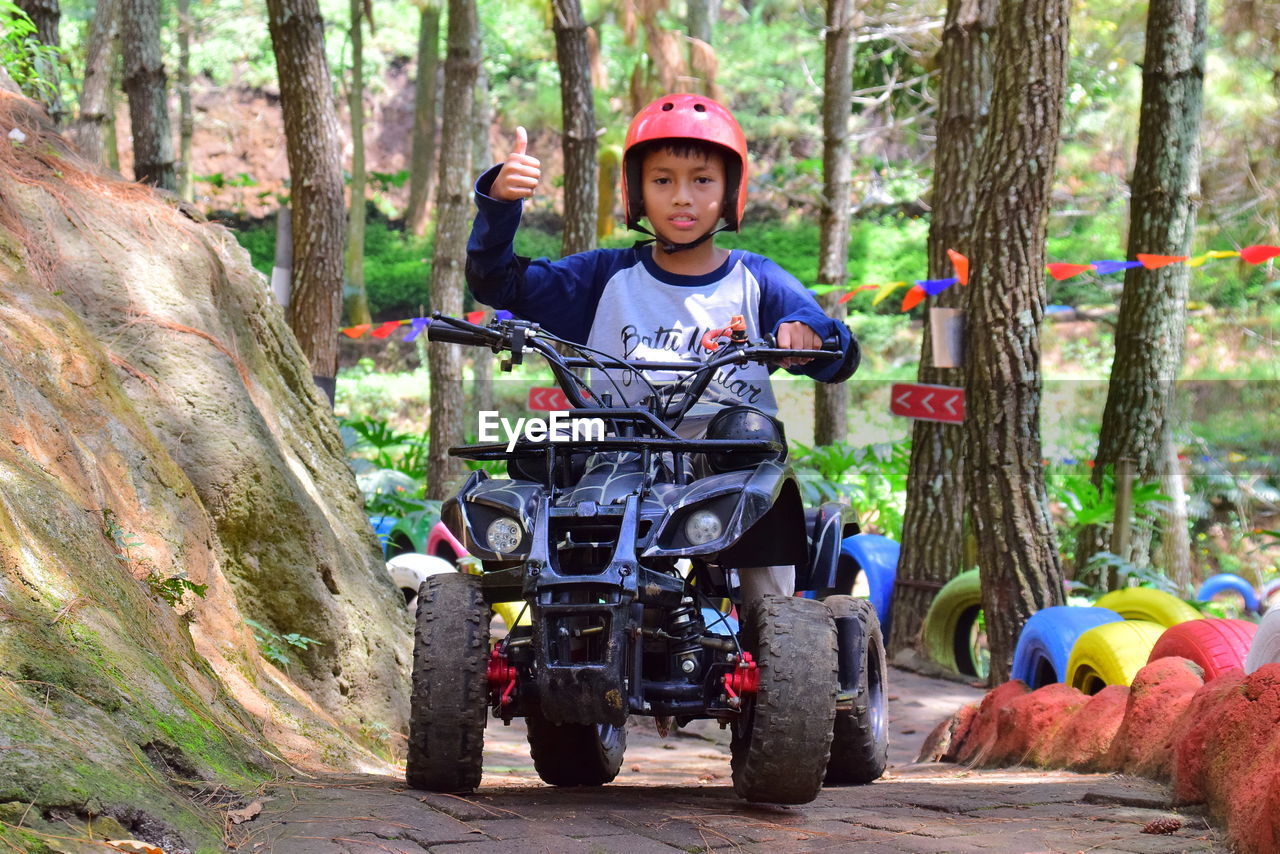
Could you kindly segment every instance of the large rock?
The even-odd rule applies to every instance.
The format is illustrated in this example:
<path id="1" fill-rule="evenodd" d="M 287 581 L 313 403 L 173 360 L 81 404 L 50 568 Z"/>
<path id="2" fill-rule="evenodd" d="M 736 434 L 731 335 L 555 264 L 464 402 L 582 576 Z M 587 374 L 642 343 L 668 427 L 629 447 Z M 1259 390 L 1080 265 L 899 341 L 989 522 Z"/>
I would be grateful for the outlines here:
<path id="1" fill-rule="evenodd" d="M 0 93 L 0 418 L 0 656 L 0 804 L 21 803 L 24 827 L 113 816 L 120 827 L 171 850 L 216 845 L 224 820 L 193 796 L 226 787 L 251 789 L 283 763 L 367 767 L 378 760 L 352 747 L 343 723 L 382 733 L 402 729 L 407 712 L 408 625 L 370 533 L 326 403 L 313 387 L 309 369 L 261 277 L 225 228 L 193 221 L 152 191 L 101 173 L 69 152 L 30 101 Z M 297 633 L 320 641 L 283 674 L 263 661 L 243 617 L 253 617 L 281 635 Z M 183 577 L 206 590 L 170 605 Z M 16 126 L 24 140 L 5 136 Z"/>
<path id="2" fill-rule="evenodd" d="M 1197 691 L 1203 686 L 1202 671 L 1198 665 L 1184 658 L 1169 657 L 1159 659 L 1143 667 L 1136 675 L 1131 685 L 1123 720 L 1107 755 L 1099 761 L 1100 769 L 1164 780 L 1170 779 L 1174 736 L 1177 722 Z"/>

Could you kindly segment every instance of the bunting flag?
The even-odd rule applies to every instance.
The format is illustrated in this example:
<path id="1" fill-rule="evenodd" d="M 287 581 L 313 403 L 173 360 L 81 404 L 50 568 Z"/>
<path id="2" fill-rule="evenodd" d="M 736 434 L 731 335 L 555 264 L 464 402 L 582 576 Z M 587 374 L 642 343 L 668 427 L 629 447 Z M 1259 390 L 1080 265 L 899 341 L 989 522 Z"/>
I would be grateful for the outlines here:
<path id="1" fill-rule="evenodd" d="M 1124 261 L 1102 260 L 1093 262 L 1091 265 L 1096 272 L 1100 275 L 1107 275 L 1129 269 L 1143 266 L 1142 261 Z"/>
<path id="2" fill-rule="evenodd" d="M 901 311 L 905 312 L 908 311 L 920 303 L 926 297 L 926 289 L 920 284 L 915 284 L 907 293 L 904 298 Z"/>
<path id="3" fill-rule="evenodd" d="M 363 324 L 347 328 L 339 330 L 346 336 L 353 339 L 363 336 L 372 326 L 372 324 Z"/>
<path id="4" fill-rule="evenodd" d="M 881 285 L 871 284 L 865 284 L 857 287 L 843 295 L 838 301 L 838 302 L 842 304 L 849 301 L 854 296 L 858 293 L 867 290 L 873 290 L 879 288 Z"/>
<path id="5" fill-rule="evenodd" d="M 389 337 L 397 328 L 407 321 L 389 321 L 379 325 L 371 331 L 372 337 L 382 339 Z"/>
<path id="6" fill-rule="evenodd" d="M 484 310 L 477 310 L 465 313 L 465 319 L 470 323 L 477 325 L 483 324 L 486 313 Z"/>
<path id="7" fill-rule="evenodd" d="M 430 323 L 430 319 L 418 317 L 408 321 L 411 325 L 411 329 L 408 334 L 403 337 L 401 341 L 409 342 L 413 341 L 420 334 L 425 331 Z"/>
<path id="8" fill-rule="evenodd" d="M 914 284 L 922 288 L 925 293 L 934 297 L 960 281 L 958 277 L 951 278 L 932 280 L 917 280 Z"/>
<path id="9" fill-rule="evenodd" d="M 895 290 L 908 284 L 906 281 L 899 281 L 882 285 L 878 294 L 872 299 L 872 306 L 877 305 L 887 299 Z"/>
<path id="10" fill-rule="evenodd" d="M 1057 262 L 1048 264 L 1047 267 L 1049 274 L 1056 280 L 1061 281 L 1083 272 L 1089 271 L 1094 269 L 1093 264 L 1074 264 Z"/>
<path id="11" fill-rule="evenodd" d="M 1255 265 L 1275 257 L 1280 256 L 1280 246 L 1266 245 L 1253 245 L 1255 246 L 1244 247 L 1239 254 L 1243 261 L 1248 264 Z"/>
<path id="12" fill-rule="evenodd" d="M 959 252 L 953 249 L 947 249 L 946 252 L 953 265 L 958 282 L 963 286 L 967 286 L 969 279 L 969 260 Z"/>
<path id="13" fill-rule="evenodd" d="M 1139 253 L 1136 256 L 1137 260 L 1147 269 L 1151 270 L 1158 269 L 1171 264 L 1186 261 L 1188 261 L 1188 256 L 1178 256 L 1154 255 Z"/>

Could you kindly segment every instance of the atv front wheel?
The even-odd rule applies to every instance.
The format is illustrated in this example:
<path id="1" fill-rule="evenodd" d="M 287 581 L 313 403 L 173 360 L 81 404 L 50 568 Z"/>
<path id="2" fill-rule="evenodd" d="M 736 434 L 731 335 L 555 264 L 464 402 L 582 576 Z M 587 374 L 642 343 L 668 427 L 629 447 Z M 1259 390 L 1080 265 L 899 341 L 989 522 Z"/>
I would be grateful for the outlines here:
<path id="1" fill-rule="evenodd" d="M 536 771 L 543 781 L 554 786 L 598 786 L 611 782 L 619 772 L 626 747 L 626 723 L 620 726 L 609 724 L 554 724 L 535 712 L 526 717 L 527 737 Z"/>
<path id="2" fill-rule="evenodd" d="M 848 674 L 841 672 L 840 692 L 853 692 L 853 708 L 837 710 L 830 758 L 826 772 L 825 784 L 866 784 L 881 777 L 887 764 L 887 699 L 885 689 L 886 657 L 882 634 L 874 608 L 869 601 L 848 596 L 832 596 L 823 601 L 835 618 L 853 618 L 852 636 L 847 638 L 850 647 L 843 654 L 856 657 Z"/>
<path id="3" fill-rule="evenodd" d="M 447 573 L 427 577 L 419 591 L 416 621 L 406 781 L 413 788 L 439 792 L 469 792 L 479 785 L 482 772 L 482 750 L 488 698 L 487 669 L 490 615 L 476 576 L 458 573 Z"/>
<path id="4" fill-rule="evenodd" d="M 731 747 L 734 790 L 748 801 L 797 804 L 813 801 L 821 788 L 830 753 L 838 679 L 836 642 L 832 616 L 822 602 L 795 597 L 765 596 L 746 622 L 742 637 L 744 649 L 752 654 L 759 671 L 759 686 L 754 696 L 746 694 L 740 718 L 734 723 Z"/>

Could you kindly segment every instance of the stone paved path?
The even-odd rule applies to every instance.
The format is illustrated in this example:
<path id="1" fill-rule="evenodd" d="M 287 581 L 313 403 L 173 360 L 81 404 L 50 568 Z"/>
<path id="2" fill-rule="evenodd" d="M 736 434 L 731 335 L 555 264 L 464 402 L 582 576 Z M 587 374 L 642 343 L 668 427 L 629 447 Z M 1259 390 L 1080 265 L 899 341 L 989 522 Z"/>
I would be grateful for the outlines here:
<path id="1" fill-rule="evenodd" d="M 615 783 L 596 789 L 552 789 L 537 781 L 518 720 L 510 728 L 494 721 L 488 729 L 484 778 L 480 791 L 464 798 L 407 790 L 401 778 L 390 776 L 334 777 L 285 783 L 272 790 L 259 818 L 241 827 L 237 850 L 278 854 L 400 853 L 469 854 L 512 852 L 654 854 L 680 851 L 809 852 L 1128 852 L 1142 854 L 1227 850 L 1219 832 L 1209 827 L 1201 815 L 1171 812 L 1162 786 L 1134 778 L 1024 770 L 978 771 L 947 764 L 912 764 L 927 731 L 957 707 L 981 696 L 981 690 L 894 670 L 891 675 L 891 769 L 884 779 L 870 786 L 825 789 L 815 802 L 797 808 L 748 804 L 735 797 L 729 779 L 728 733 L 710 722 L 662 740 L 645 719 L 632 726 L 624 769 Z M 1172 835 L 1143 834 L 1143 826 L 1162 816 L 1180 818 L 1184 826 Z"/>

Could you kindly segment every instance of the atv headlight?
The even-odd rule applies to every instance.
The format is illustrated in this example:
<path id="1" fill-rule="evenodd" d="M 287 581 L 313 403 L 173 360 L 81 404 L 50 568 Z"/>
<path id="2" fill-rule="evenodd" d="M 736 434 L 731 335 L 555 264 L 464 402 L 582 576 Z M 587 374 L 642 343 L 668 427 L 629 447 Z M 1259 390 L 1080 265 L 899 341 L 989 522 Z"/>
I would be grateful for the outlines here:
<path id="1" fill-rule="evenodd" d="M 500 554 L 509 554 L 514 553 L 521 543 L 523 534 L 520 524 L 513 519 L 505 517 L 500 517 L 489 523 L 485 534 L 486 540 L 491 550 Z"/>
<path id="2" fill-rule="evenodd" d="M 684 527 L 685 536 L 690 543 L 696 546 L 700 546 L 718 539 L 723 534 L 723 526 L 719 517 L 712 511 L 704 509 L 693 512 L 686 521 Z"/>

